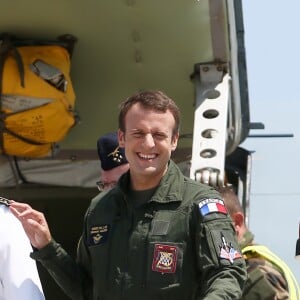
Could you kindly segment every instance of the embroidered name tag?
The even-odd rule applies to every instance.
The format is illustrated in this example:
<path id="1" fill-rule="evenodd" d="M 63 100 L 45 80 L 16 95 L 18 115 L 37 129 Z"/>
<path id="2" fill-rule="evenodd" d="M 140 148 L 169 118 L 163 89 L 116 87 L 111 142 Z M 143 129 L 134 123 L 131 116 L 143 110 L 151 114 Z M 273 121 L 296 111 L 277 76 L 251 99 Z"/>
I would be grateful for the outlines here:
<path id="1" fill-rule="evenodd" d="M 110 225 L 106 224 L 105 225 L 101 225 L 93 226 L 90 228 L 89 237 L 89 245 L 92 246 L 102 244 L 107 241 L 108 236 L 109 232 Z"/>
<path id="2" fill-rule="evenodd" d="M 178 253 L 177 252 L 177 247 L 169 245 L 161 244 L 155 244 L 152 265 L 152 271 L 158 272 L 163 274 L 164 273 L 175 273 L 176 269 L 177 257 Z"/>

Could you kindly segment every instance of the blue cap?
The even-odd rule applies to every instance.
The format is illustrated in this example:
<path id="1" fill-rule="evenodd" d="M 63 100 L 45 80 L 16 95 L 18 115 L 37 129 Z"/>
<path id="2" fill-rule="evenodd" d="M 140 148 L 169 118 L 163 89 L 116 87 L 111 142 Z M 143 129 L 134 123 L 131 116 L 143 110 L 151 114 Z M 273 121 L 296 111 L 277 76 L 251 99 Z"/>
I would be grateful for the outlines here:
<path id="1" fill-rule="evenodd" d="M 98 139 L 97 144 L 98 155 L 100 160 L 102 169 L 105 170 L 109 170 L 124 164 L 128 163 L 128 162 L 125 156 L 125 152 L 124 148 L 120 148 L 119 146 L 117 133 L 115 132 L 113 133 L 109 133 L 102 136 Z"/>

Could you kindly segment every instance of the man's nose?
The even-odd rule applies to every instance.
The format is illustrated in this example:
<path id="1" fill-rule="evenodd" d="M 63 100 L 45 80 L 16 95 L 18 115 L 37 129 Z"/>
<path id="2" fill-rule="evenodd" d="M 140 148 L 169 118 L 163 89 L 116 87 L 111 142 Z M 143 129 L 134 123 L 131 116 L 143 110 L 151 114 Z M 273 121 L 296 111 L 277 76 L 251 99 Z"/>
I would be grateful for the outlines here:
<path id="1" fill-rule="evenodd" d="M 155 142 L 153 137 L 151 133 L 147 134 L 146 133 L 144 140 L 144 145 L 148 147 L 150 147 L 150 148 L 155 146 Z"/>

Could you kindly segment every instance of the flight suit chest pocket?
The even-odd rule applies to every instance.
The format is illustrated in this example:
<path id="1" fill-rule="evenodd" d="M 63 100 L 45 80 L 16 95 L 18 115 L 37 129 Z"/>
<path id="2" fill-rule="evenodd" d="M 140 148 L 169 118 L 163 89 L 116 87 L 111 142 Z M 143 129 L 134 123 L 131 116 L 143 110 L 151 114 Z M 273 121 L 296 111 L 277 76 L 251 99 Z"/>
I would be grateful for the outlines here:
<path id="1" fill-rule="evenodd" d="M 92 267 L 93 277 L 97 279 L 102 288 L 104 288 L 106 284 L 107 277 L 108 265 L 110 260 L 110 256 L 109 252 L 110 246 L 109 239 L 111 232 L 111 224 L 93 224 L 89 229 L 89 233 L 87 237 L 87 242 L 89 249 L 91 260 L 93 263 Z"/>
<path id="2" fill-rule="evenodd" d="M 147 287 L 152 288 L 173 288 L 180 285 L 182 274 L 183 257 L 184 247 L 184 243 L 176 243 L 168 242 L 164 243 L 160 242 L 150 242 L 148 246 L 147 277 L 146 283 Z"/>
<path id="3" fill-rule="evenodd" d="M 169 211 L 161 211 L 156 213 L 151 225 L 151 229 L 148 238 L 146 284 L 149 288 L 162 289 L 174 288 L 175 286 L 179 286 L 182 281 L 182 273 L 183 259 L 186 246 L 187 231 L 188 233 L 186 214 L 181 212 Z"/>

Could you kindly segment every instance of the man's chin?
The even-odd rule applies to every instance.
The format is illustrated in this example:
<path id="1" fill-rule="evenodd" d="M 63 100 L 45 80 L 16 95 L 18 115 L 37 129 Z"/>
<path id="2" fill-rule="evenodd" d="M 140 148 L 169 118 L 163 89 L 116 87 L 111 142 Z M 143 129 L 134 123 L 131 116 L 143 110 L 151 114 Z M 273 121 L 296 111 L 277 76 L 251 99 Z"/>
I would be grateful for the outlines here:
<path id="1" fill-rule="evenodd" d="M 155 176 L 159 175 L 163 176 L 166 172 L 167 168 L 163 170 L 162 168 L 159 168 L 155 166 L 151 166 L 144 168 L 143 174 L 144 173 L 146 175 L 150 175 Z"/>
<path id="2" fill-rule="evenodd" d="M 152 166 L 151 166 L 144 168 L 145 175 L 146 174 L 152 174 L 157 172 L 157 168 Z"/>

